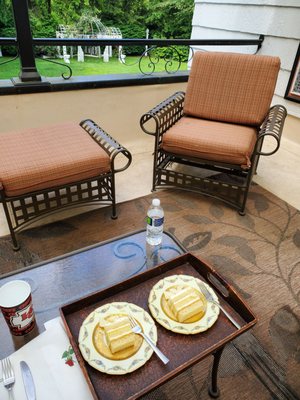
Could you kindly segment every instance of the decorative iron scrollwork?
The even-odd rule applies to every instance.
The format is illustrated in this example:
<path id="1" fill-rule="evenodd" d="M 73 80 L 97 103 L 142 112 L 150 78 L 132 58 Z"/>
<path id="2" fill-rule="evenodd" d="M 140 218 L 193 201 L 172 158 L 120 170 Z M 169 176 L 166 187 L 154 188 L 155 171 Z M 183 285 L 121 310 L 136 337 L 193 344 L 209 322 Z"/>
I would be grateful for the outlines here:
<path id="1" fill-rule="evenodd" d="M 0 63 L 0 66 L 11 62 L 16 60 L 19 56 L 19 53 L 17 53 L 16 56 L 15 55 L 12 59 L 4 61 L 5 62 Z"/>
<path id="2" fill-rule="evenodd" d="M 151 75 L 156 72 L 159 65 L 161 66 L 162 61 L 164 65 L 164 70 L 169 74 L 175 74 L 180 68 L 183 62 L 189 62 L 192 58 L 194 54 L 194 51 L 192 47 L 186 46 L 171 46 L 166 47 L 158 46 L 151 46 L 153 47 L 146 48 L 138 59 L 138 60 L 130 64 L 126 63 L 126 56 L 123 52 L 123 47 L 120 47 L 119 59 L 123 64 L 127 66 L 131 66 L 138 65 L 140 72 L 144 75 Z M 188 51 L 184 51 L 182 47 L 185 47 Z"/>
<path id="3" fill-rule="evenodd" d="M 73 73 L 72 69 L 69 65 L 52 60 L 49 59 L 36 56 L 38 58 L 44 61 L 45 61 L 60 65 L 67 68 L 69 71 L 69 75 L 65 75 L 65 73 L 62 73 L 61 75 L 63 79 L 67 80 L 71 78 Z"/>

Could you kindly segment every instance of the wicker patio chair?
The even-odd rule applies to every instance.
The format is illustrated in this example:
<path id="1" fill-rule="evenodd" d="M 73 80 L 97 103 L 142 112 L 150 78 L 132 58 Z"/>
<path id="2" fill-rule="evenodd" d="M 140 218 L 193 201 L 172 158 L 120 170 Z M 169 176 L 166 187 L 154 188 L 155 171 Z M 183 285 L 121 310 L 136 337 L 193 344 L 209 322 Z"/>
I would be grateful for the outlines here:
<path id="1" fill-rule="evenodd" d="M 272 155 L 279 149 L 284 120 L 286 116 L 286 110 L 281 104 L 269 108 L 273 96 L 280 64 L 279 57 L 216 52 L 197 52 L 193 60 L 186 92 L 177 92 L 141 117 L 140 126 L 145 133 L 155 136 L 153 183 L 152 189 L 174 187 L 194 191 L 219 199 L 236 208 L 241 215 L 245 214 L 246 201 L 253 174 L 256 170 L 260 155 Z M 267 136 L 272 136 L 275 140 L 275 148 L 270 152 L 262 152 L 263 139 Z"/>
<path id="2" fill-rule="evenodd" d="M 0 134 L 0 201 L 3 206 L 15 251 L 20 248 L 15 233 L 26 227 L 37 219 L 63 208 L 67 207 L 98 203 L 112 206 L 111 218 L 116 219 L 115 174 L 128 168 L 132 158 L 130 152 L 92 121 L 88 119 L 79 124 L 73 123 L 67 123 L 45 127 L 5 133 Z M 117 154 L 121 154 L 125 157 L 124 166 L 116 167 L 115 162 Z"/>

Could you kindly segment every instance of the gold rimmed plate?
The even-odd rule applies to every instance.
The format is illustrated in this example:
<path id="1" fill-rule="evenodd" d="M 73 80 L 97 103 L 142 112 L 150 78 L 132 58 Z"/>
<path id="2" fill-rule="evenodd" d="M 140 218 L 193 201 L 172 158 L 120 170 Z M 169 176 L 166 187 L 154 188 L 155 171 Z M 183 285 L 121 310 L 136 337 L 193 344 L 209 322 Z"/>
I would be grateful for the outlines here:
<path id="1" fill-rule="evenodd" d="M 104 331 L 102 327 L 105 323 L 113 321 L 117 317 L 125 315 L 131 315 L 144 331 L 152 340 L 155 344 L 157 341 L 157 330 L 154 322 L 150 315 L 143 309 L 135 304 L 124 302 L 114 302 L 102 306 L 96 309 L 83 321 L 79 334 L 79 347 L 83 357 L 90 366 L 104 373 L 115 375 L 120 375 L 132 372 L 144 365 L 150 358 L 153 352 L 150 346 L 145 342 L 141 336 L 136 335 L 134 346 L 120 351 L 114 354 L 111 353 L 105 339 Z"/>
<path id="2" fill-rule="evenodd" d="M 207 301 L 201 291 L 201 285 L 205 285 L 207 289 L 212 295 L 215 301 L 218 302 L 218 299 L 212 288 L 199 279 L 188 275 L 172 275 L 157 282 L 153 287 L 150 293 L 148 302 L 151 313 L 155 320 L 162 326 L 171 331 L 182 334 L 196 334 L 208 330 L 216 321 L 220 312 L 218 306 Z M 175 288 L 188 286 L 199 292 L 203 302 L 203 308 L 201 312 L 193 317 L 184 322 L 178 322 L 168 307 L 164 294 Z"/>

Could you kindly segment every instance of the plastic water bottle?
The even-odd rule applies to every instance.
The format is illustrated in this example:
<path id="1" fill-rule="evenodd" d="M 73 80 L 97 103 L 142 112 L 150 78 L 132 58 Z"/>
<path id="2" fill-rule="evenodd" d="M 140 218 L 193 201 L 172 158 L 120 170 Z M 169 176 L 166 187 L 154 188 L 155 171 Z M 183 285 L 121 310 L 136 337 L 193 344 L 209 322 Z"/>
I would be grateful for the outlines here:
<path id="1" fill-rule="evenodd" d="M 151 245 L 159 245 L 162 241 L 163 230 L 164 218 L 164 213 L 163 209 L 160 205 L 160 199 L 152 199 L 152 203 L 147 212 L 147 227 L 146 238 L 147 242 Z"/>

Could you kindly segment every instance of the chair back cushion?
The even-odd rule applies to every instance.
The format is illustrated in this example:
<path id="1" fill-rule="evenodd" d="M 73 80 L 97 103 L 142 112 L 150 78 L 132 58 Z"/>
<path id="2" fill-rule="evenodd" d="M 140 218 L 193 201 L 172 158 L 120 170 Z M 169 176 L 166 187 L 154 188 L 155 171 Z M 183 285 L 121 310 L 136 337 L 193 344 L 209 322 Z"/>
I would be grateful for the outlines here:
<path id="1" fill-rule="evenodd" d="M 213 52 L 197 52 L 194 56 L 191 70 L 186 92 L 184 108 L 184 114 L 206 119 L 241 124 L 258 126 L 262 123 L 269 109 L 274 92 L 281 60 L 277 57 L 233 53 Z"/>

